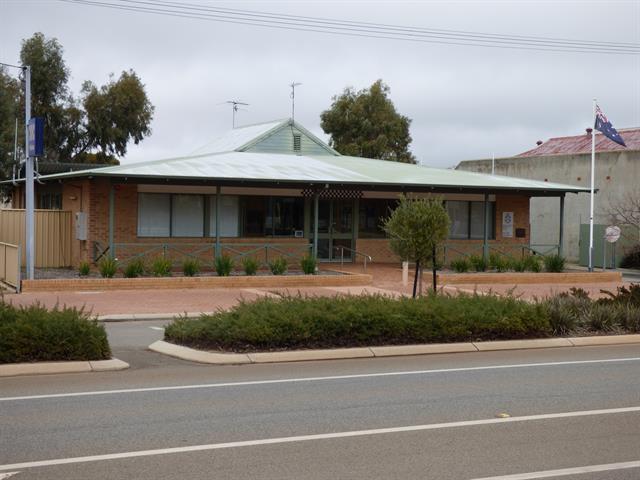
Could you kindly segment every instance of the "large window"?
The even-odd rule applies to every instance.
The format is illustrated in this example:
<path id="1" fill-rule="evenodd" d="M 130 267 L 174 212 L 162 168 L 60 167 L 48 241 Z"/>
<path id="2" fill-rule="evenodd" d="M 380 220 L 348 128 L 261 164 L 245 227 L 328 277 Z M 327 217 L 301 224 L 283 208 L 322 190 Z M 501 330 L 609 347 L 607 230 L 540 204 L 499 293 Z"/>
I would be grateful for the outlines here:
<path id="1" fill-rule="evenodd" d="M 358 236 L 361 238 L 380 238 L 385 237 L 385 233 L 381 226 L 384 219 L 388 217 L 398 204 L 398 200 L 378 199 L 361 199 L 359 202 Z"/>
<path id="2" fill-rule="evenodd" d="M 201 195 L 188 195 L 172 195 L 171 222 L 171 236 L 176 237 L 204 237 L 204 197 Z"/>
<path id="3" fill-rule="evenodd" d="M 196 237 L 215 236 L 215 196 L 187 194 L 139 193 L 138 198 L 138 237 Z M 220 226 L 221 236 L 232 237 L 238 236 L 238 197 L 232 196 L 222 196 L 220 208 Z"/>
<path id="4" fill-rule="evenodd" d="M 484 202 L 480 201 L 446 201 L 446 208 L 451 221 L 449 238 L 454 239 L 484 239 Z M 487 205 L 488 209 L 488 239 L 495 239 L 495 203 L 490 201 Z"/>
<path id="5" fill-rule="evenodd" d="M 171 196 L 168 194 L 145 194 L 138 195 L 138 236 L 145 237 L 166 237 L 170 236 L 171 202 Z"/>
<path id="6" fill-rule="evenodd" d="M 238 237 L 239 199 L 235 196 L 221 196 L 220 213 L 219 227 L 220 229 L 220 236 L 225 237 Z M 212 195 L 209 199 L 209 228 L 210 236 L 216 236 L 216 197 Z"/>
<path id="7" fill-rule="evenodd" d="M 242 197 L 242 235 L 248 237 L 279 236 L 295 236 L 297 232 L 303 231 L 304 225 L 304 199 L 300 197 L 252 197 Z"/>

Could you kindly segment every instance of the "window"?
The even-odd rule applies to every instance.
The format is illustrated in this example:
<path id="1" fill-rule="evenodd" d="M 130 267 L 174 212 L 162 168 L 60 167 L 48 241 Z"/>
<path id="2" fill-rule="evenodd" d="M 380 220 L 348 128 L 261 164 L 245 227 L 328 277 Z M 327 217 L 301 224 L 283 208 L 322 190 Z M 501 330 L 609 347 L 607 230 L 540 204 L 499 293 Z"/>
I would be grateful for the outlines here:
<path id="1" fill-rule="evenodd" d="M 171 195 L 165 194 L 139 193 L 138 198 L 138 236 L 143 237 L 170 237 Z"/>
<path id="2" fill-rule="evenodd" d="M 171 204 L 171 237 L 204 237 L 204 196 L 200 195 L 188 195 L 172 195 Z"/>
<path id="3" fill-rule="evenodd" d="M 397 200 L 379 199 L 361 199 L 359 203 L 358 236 L 361 238 L 381 238 L 385 237 L 385 233 L 381 225 L 384 219 L 387 218 L 397 205 Z"/>
<path id="4" fill-rule="evenodd" d="M 49 209 L 60 210 L 62 207 L 62 197 L 61 193 L 43 193 L 39 195 L 37 208 L 42 209 Z"/>
<path id="5" fill-rule="evenodd" d="M 220 217 L 219 221 L 220 237 L 237 237 L 239 224 L 239 200 L 237 196 L 226 196 L 221 196 L 221 204 L 219 209 Z M 209 236 L 213 237 L 216 236 L 216 196 L 211 196 L 209 199 Z"/>
<path id="6" fill-rule="evenodd" d="M 302 231 L 304 227 L 304 199 L 299 197 L 242 197 L 243 208 L 242 223 L 242 231 L 244 236 L 250 237 L 273 236 L 281 236 L 294 237 L 296 231 Z"/>
<path id="7" fill-rule="evenodd" d="M 138 193 L 138 237 L 195 237 L 215 236 L 215 207 L 216 197 L 192 194 L 176 194 Z M 221 196 L 220 223 L 221 236 L 232 237 L 238 237 L 239 202 L 237 196 Z M 208 214 L 208 226 L 204 218 Z M 208 208 L 208 212 L 204 208 Z"/>
<path id="8" fill-rule="evenodd" d="M 484 239 L 484 230 L 483 226 L 484 220 L 484 202 L 480 201 L 446 201 L 446 208 L 451 221 L 449 238 L 454 239 Z M 489 202 L 487 206 L 488 208 L 488 239 L 495 239 L 495 202 Z"/>

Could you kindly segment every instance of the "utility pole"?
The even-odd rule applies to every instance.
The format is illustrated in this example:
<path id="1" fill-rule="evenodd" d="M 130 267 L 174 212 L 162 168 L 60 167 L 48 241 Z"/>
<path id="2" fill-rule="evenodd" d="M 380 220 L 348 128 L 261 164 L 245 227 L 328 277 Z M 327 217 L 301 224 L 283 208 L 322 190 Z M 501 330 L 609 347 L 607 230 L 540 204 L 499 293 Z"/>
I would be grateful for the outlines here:
<path id="1" fill-rule="evenodd" d="M 31 280 L 34 278 L 34 177 L 33 158 L 29 153 L 29 141 L 30 137 L 29 132 L 29 126 L 31 118 L 31 66 L 23 66 L 25 86 L 25 205 L 26 217 L 25 221 L 26 227 L 26 268 L 27 278 Z"/>
<path id="2" fill-rule="evenodd" d="M 290 96 L 292 101 L 292 115 L 291 117 L 293 121 L 295 117 L 295 90 L 296 86 L 299 86 L 303 84 L 295 81 L 288 85 L 291 87 L 291 92 Z"/>

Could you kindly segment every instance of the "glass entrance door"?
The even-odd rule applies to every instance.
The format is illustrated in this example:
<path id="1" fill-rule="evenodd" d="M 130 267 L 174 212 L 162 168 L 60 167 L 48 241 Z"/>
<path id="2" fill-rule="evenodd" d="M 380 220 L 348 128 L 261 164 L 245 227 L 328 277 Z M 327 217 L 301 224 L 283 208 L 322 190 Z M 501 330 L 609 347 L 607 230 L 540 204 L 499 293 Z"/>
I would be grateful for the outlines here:
<path id="1" fill-rule="evenodd" d="M 353 209 L 354 203 L 352 199 L 320 199 L 318 213 L 318 259 L 325 261 L 340 261 L 342 257 L 345 260 L 351 261 L 351 252 L 353 236 Z M 311 231 L 313 236 L 313 225 Z"/>

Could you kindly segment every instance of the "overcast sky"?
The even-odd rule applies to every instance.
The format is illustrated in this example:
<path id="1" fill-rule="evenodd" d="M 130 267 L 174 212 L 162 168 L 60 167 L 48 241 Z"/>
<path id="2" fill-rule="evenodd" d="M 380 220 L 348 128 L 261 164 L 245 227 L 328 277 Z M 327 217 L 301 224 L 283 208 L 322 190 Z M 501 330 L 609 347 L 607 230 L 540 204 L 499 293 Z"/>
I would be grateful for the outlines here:
<path id="1" fill-rule="evenodd" d="M 231 109 L 219 103 L 235 98 L 251 104 L 236 117 L 239 125 L 290 117 L 289 82 L 302 82 L 296 93 L 296 120 L 323 138 L 319 116 L 331 103 L 331 97 L 350 85 L 360 90 L 381 77 L 389 86 L 397 111 L 411 118 L 412 150 L 423 165 L 452 167 L 462 160 L 513 155 L 534 147 L 537 140 L 557 136 L 581 134 L 592 121 L 592 100 L 594 96 L 616 128 L 640 127 L 640 56 L 547 52 L 430 44 L 283 30 L 123 11 L 56 1 L 0 0 L 0 62 L 18 63 L 21 40 L 39 31 L 60 41 L 71 76 L 71 89 L 77 93 L 84 79 L 103 85 L 109 74 L 132 68 L 139 74 L 156 109 L 152 135 L 137 146 L 131 146 L 123 163 L 184 155 L 231 127 Z M 272 1 L 200 2 L 201 4 L 249 10 L 453 30 L 600 41 L 640 43 L 640 0 L 618 1 L 411 1 Z"/>

